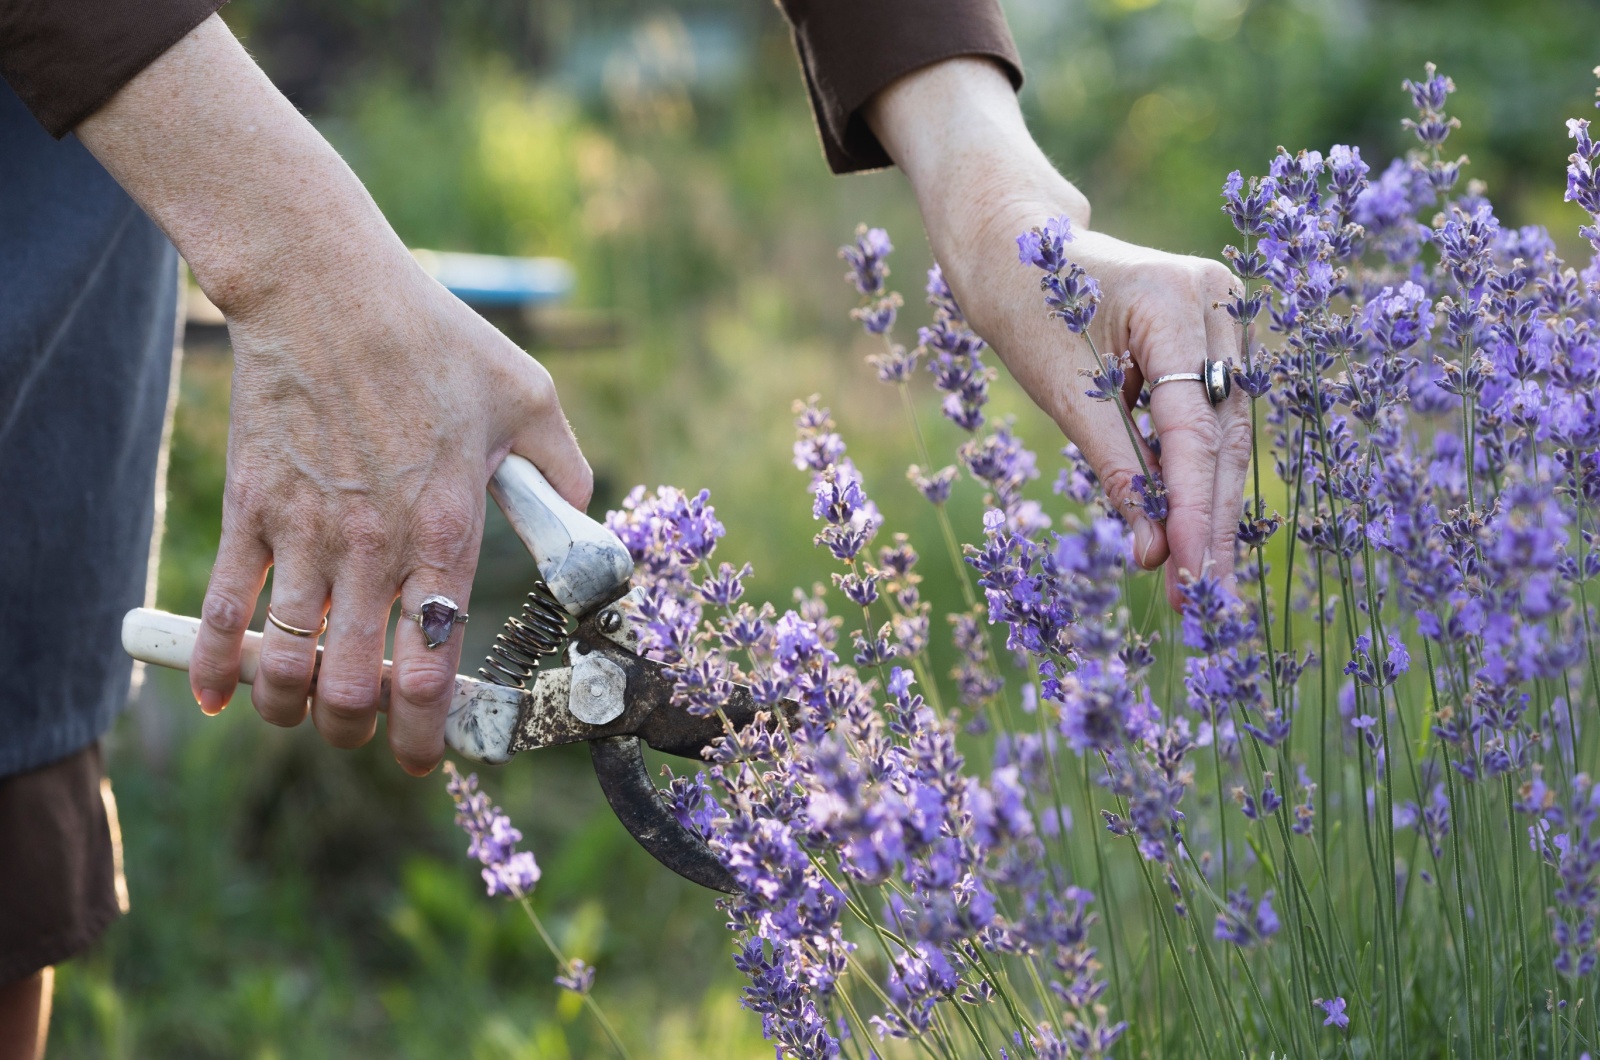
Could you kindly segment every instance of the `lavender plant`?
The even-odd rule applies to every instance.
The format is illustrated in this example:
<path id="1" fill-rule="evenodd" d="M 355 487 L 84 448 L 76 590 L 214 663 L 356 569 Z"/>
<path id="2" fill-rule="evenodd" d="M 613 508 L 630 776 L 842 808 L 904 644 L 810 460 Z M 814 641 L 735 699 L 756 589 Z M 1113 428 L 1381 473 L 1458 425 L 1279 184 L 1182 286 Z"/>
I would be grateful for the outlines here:
<path id="1" fill-rule="evenodd" d="M 890 237 L 863 227 L 841 252 L 860 300 L 852 314 L 882 346 L 869 363 L 900 394 L 917 457 L 907 476 L 935 513 L 964 597 L 948 613 L 953 672 L 944 683 L 915 541 L 891 533 L 831 414 L 815 398 L 796 406 L 795 466 L 805 473 L 834 590 L 799 591 L 785 610 L 744 599 L 749 567 L 711 566 L 723 530 L 705 493 L 637 489 L 608 520 L 638 561 L 650 652 L 673 667 L 682 708 L 710 715 L 740 681 L 771 709 L 709 750 L 706 769 L 670 782 L 677 816 L 704 837 L 744 890 L 723 902 L 748 1005 L 782 1058 L 905 1055 L 1002 1058 L 1133 1055 L 1579 1056 L 1595 1049 L 1600 877 L 1600 790 L 1589 776 L 1600 665 L 1588 584 L 1600 570 L 1594 502 L 1600 497 L 1600 256 L 1575 271 L 1542 227 L 1502 227 L 1480 184 L 1460 185 L 1465 158 L 1449 158 L 1451 82 L 1431 66 L 1407 91 L 1415 146 L 1375 177 L 1355 147 L 1277 154 L 1262 177 L 1228 176 L 1221 198 L 1241 244 L 1224 249 L 1240 281 L 1225 310 L 1239 327 L 1235 380 L 1257 426 L 1236 583 L 1203 571 L 1188 584 L 1181 616 L 1134 606 L 1152 596 L 1130 560 L 1129 529 L 1070 444 L 1049 503 L 1026 496 L 1039 465 L 1009 425 L 985 414 L 993 370 L 936 265 L 925 288 L 932 316 L 910 351 L 893 338 L 905 302 L 889 286 Z M 1060 217 L 1018 238 L 1019 260 L 1039 270 L 1043 310 L 1084 343 L 1101 293 L 1072 257 L 1072 228 Z M 1577 119 L 1566 197 L 1590 215 L 1580 232 L 1600 255 L 1600 148 Z M 951 464 L 934 460 L 918 417 L 922 368 L 963 439 Z M 1095 348 L 1090 394 L 1117 404 L 1129 434 L 1149 428 L 1123 401 L 1127 355 Z M 982 526 L 957 527 L 948 500 L 968 483 L 985 498 Z M 1166 515 L 1158 467 L 1138 484 L 1146 514 Z"/>
<path id="2" fill-rule="evenodd" d="M 523 834 L 513 826 L 508 816 L 478 788 L 476 775 L 461 775 L 452 762 L 444 763 L 447 790 L 456 806 L 456 823 L 469 836 L 468 856 L 483 864 L 481 872 L 489 896 L 509 896 L 518 902 L 560 968 L 553 983 L 581 998 L 618 1056 L 626 1060 L 630 1055 L 591 993 L 596 970 L 582 959 L 566 957 L 528 900 L 542 873 L 532 852 L 518 849 Z"/>

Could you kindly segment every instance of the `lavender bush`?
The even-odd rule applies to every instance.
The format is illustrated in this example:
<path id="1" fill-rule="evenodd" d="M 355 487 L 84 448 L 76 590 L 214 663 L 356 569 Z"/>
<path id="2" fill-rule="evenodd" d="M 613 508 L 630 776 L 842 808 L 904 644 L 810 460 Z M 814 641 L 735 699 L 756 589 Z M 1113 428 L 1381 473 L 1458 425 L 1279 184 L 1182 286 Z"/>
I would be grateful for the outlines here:
<path id="1" fill-rule="evenodd" d="M 705 493 L 637 489 L 608 521 L 638 560 L 651 653 L 673 666 L 682 709 L 713 715 L 740 681 L 773 710 L 711 750 L 706 770 L 671 781 L 677 815 L 705 838 L 745 891 L 723 903 L 745 992 L 778 1056 L 1095 1057 L 1107 1055 L 1576 1057 L 1595 1048 L 1600 794 L 1587 773 L 1600 668 L 1587 585 L 1600 568 L 1593 503 L 1600 494 L 1600 263 L 1567 268 L 1543 228 L 1506 229 L 1448 151 L 1450 82 L 1431 68 L 1409 91 L 1417 147 L 1375 176 L 1354 147 L 1278 155 L 1261 178 L 1228 177 L 1222 199 L 1241 244 L 1224 250 L 1240 281 L 1227 311 L 1240 326 L 1235 382 L 1252 406 L 1256 449 L 1234 585 L 1203 572 L 1190 582 L 1182 615 L 1136 613 L 1128 529 L 1070 444 L 1048 504 L 1027 495 L 1040 473 L 1034 453 L 984 411 L 995 373 L 936 265 L 925 287 L 931 318 L 910 350 L 893 338 L 904 300 L 888 286 L 889 236 L 864 228 L 844 251 L 862 326 L 884 343 L 871 365 L 901 395 L 917 456 L 907 476 L 932 506 L 965 595 L 952 607 L 923 598 L 917 543 L 889 531 L 833 420 L 816 399 L 798 405 L 794 465 L 806 474 L 835 591 L 800 592 L 785 611 L 743 599 L 749 568 L 714 562 L 723 530 Z M 1018 238 L 1020 261 L 1039 270 L 1044 310 L 1085 340 L 1100 290 L 1072 259 L 1072 230 L 1063 217 Z M 1576 120 L 1567 196 L 1592 216 L 1581 232 L 1600 254 L 1600 148 Z M 915 393 L 928 378 L 966 438 L 948 465 L 927 451 Z M 988 511 L 965 545 L 945 506 L 964 478 L 984 491 Z M 1127 355 L 1097 349 L 1090 395 L 1120 403 Z M 960 658 L 944 701 L 928 644 L 948 634 Z M 1138 490 L 1152 518 L 1166 513 L 1160 476 L 1148 468 Z M 1153 443 L 1145 392 L 1123 420 Z M 776 704 L 801 705 L 792 725 Z"/>

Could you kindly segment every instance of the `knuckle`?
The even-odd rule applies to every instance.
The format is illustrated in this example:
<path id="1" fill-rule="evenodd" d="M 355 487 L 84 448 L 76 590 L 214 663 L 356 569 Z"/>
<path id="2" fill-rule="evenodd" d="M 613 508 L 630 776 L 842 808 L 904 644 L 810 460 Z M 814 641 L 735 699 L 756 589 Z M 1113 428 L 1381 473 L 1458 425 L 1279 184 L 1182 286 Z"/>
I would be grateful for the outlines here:
<path id="1" fill-rule="evenodd" d="M 203 623 L 212 630 L 225 636 L 236 636 L 242 634 L 247 628 L 254 611 L 254 601 L 245 599 L 243 595 L 231 590 L 214 587 L 207 592 L 202 604 L 201 615 Z"/>
<path id="2" fill-rule="evenodd" d="M 375 711 L 379 705 L 380 685 L 374 681 L 335 675 L 319 676 L 317 691 L 317 700 L 320 707 L 333 716 L 343 719 L 364 719 Z"/>
<path id="3" fill-rule="evenodd" d="M 394 678 L 395 693 L 400 698 L 410 703 L 426 706 L 437 706 L 448 700 L 454 690 L 455 674 L 440 664 L 417 660 L 397 668 Z"/>
<path id="4" fill-rule="evenodd" d="M 305 718 L 307 711 L 307 704 L 303 697 L 274 694 L 258 682 L 252 693 L 252 703 L 262 719 L 270 724 L 285 728 L 297 727 Z"/>
<path id="5" fill-rule="evenodd" d="M 1208 493 L 1191 491 L 1180 491 L 1169 496 L 1168 520 L 1170 524 L 1176 524 L 1185 527 L 1190 541 L 1198 526 L 1203 537 L 1205 528 L 1209 527 L 1212 521 L 1213 506 L 1211 497 Z"/>
<path id="6" fill-rule="evenodd" d="M 446 497 L 415 515 L 411 533 L 412 544 L 417 553 L 425 562 L 451 565 L 474 546 L 478 523 L 477 507 L 459 499 Z"/>
<path id="7" fill-rule="evenodd" d="M 1248 420 L 1240 418 L 1229 423 L 1223 428 L 1220 451 L 1229 457 L 1247 459 L 1252 455 L 1253 441 L 1253 433 L 1251 425 Z"/>
<path id="8" fill-rule="evenodd" d="M 223 497 L 223 529 L 245 533 L 258 533 L 268 525 L 269 513 L 282 506 L 282 498 L 274 495 L 275 491 L 254 474 L 230 473 L 225 481 Z"/>
<path id="9" fill-rule="evenodd" d="M 547 369 L 539 362 L 528 357 L 524 383 L 525 399 L 534 415 L 544 415 L 552 413 L 560 407 L 559 400 L 553 378 Z"/>
<path id="10" fill-rule="evenodd" d="M 1168 426 L 1161 433 L 1163 452 L 1187 450 L 1215 454 L 1221 451 L 1224 435 L 1222 425 L 1215 415 L 1200 415 Z"/>
<path id="11" fill-rule="evenodd" d="M 1233 290 L 1237 282 L 1235 275 L 1227 266 L 1213 259 L 1197 258 L 1197 269 L 1202 289 L 1216 295 L 1225 294 Z"/>
<path id="12" fill-rule="evenodd" d="M 349 556 L 367 558 L 381 556 L 388 548 L 390 536 L 385 520 L 375 508 L 365 505 L 358 505 L 340 515 L 339 533 L 344 553 Z"/>
<path id="13" fill-rule="evenodd" d="M 257 671 L 258 681 L 282 688 L 294 688 L 301 685 L 309 685 L 310 668 L 304 661 L 279 652 L 264 650 L 260 657 Z"/>
<path id="14" fill-rule="evenodd" d="M 1138 473 L 1132 469 L 1118 466 L 1100 476 L 1103 488 L 1107 496 L 1116 504 L 1121 504 L 1124 499 L 1131 498 L 1134 493 L 1133 480 Z"/>

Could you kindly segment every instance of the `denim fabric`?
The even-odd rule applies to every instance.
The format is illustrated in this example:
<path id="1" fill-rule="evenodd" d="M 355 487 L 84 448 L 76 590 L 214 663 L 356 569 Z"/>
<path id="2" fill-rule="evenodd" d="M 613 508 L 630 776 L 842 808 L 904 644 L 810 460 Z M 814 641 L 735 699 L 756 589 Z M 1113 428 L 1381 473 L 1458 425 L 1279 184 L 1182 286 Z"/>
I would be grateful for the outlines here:
<path id="1" fill-rule="evenodd" d="M 172 355 L 177 272 L 176 252 L 161 232 L 74 137 L 55 142 L 4 83 L 0 83 L 0 777 L 62 759 L 91 743 L 107 729 L 127 698 L 131 664 L 120 648 L 120 617 L 143 600 L 154 505 L 154 484 Z"/>

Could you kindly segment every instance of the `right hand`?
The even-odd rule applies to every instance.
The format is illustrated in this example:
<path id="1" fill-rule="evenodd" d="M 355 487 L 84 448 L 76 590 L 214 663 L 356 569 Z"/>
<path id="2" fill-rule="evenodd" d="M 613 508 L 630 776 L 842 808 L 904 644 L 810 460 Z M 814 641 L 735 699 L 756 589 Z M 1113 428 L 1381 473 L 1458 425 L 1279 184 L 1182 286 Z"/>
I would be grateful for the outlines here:
<path id="1" fill-rule="evenodd" d="M 222 540 L 204 604 L 191 673 L 193 691 L 208 714 L 222 710 L 238 682 L 241 641 L 270 565 L 274 570 L 271 612 L 288 625 L 315 630 L 327 615 L 327 640 L 310 712 L 317 729 L 336 747 L 358 747 L 374 734 L 386 629 L 394 600 L 412 614 L 430 593 L 450 597 L 466 614 L 483 531 L 486 483 L 508 451 L 528 457 L 568 501 L 583 509 L 591 496 L 592 474 L 562 413 L 549 373 L 422 272 L 407 254 L 386 254 L 347 250 L 274 288 L 261 302 L 245 300 L 228 316 L 235 357 Z M 396 628 L 388 732 L 393 755 L 409 772 L 426 773 L 443 755 L 443 729 L 461 653 L 462 633 L 430 651 L 416 622 L 402 619 Z M 267 624 L 252 699 L 263 719 L 294 726 L 306 716 L 317 642 Z"/>
<path id="2" fill-rule="evenodd" d="M 220 549 L 206 596 L 191 671 L 193 692 L 208 714 L 222 710 L 237 687 L 242 640 L 270 566 L 274 571 L 271 613 L 290 626 L 314 631 L 328 618 L 327 641 L 310 714 L 327 741 L 344 748 L 363 744 L 375 730 L 388 616 L 396 598 L 413 614 L 427 594 L 450 596 L 465 613 L 481 540 L 487 482 L 508 451 L 529 458 L 568 501 L 582 509 L 591 497 L 592 475 L 564 418 L 549 373 L 422 272 L 341 158 L 264 76 L 214 14 L 138 74 L 76 130 L 80 139 L 174 241 L 229 324 L 236 357 Z M 463 635 L 429 651 L 417 623 L 402 620 L 396 629 L 388 730 L 393 755 L 409 772 L 426 773 L 439 761 Z M 252 699 L 271 723 L 295 726 L 307 715 L 317 641 L 267 625 Z"/>

